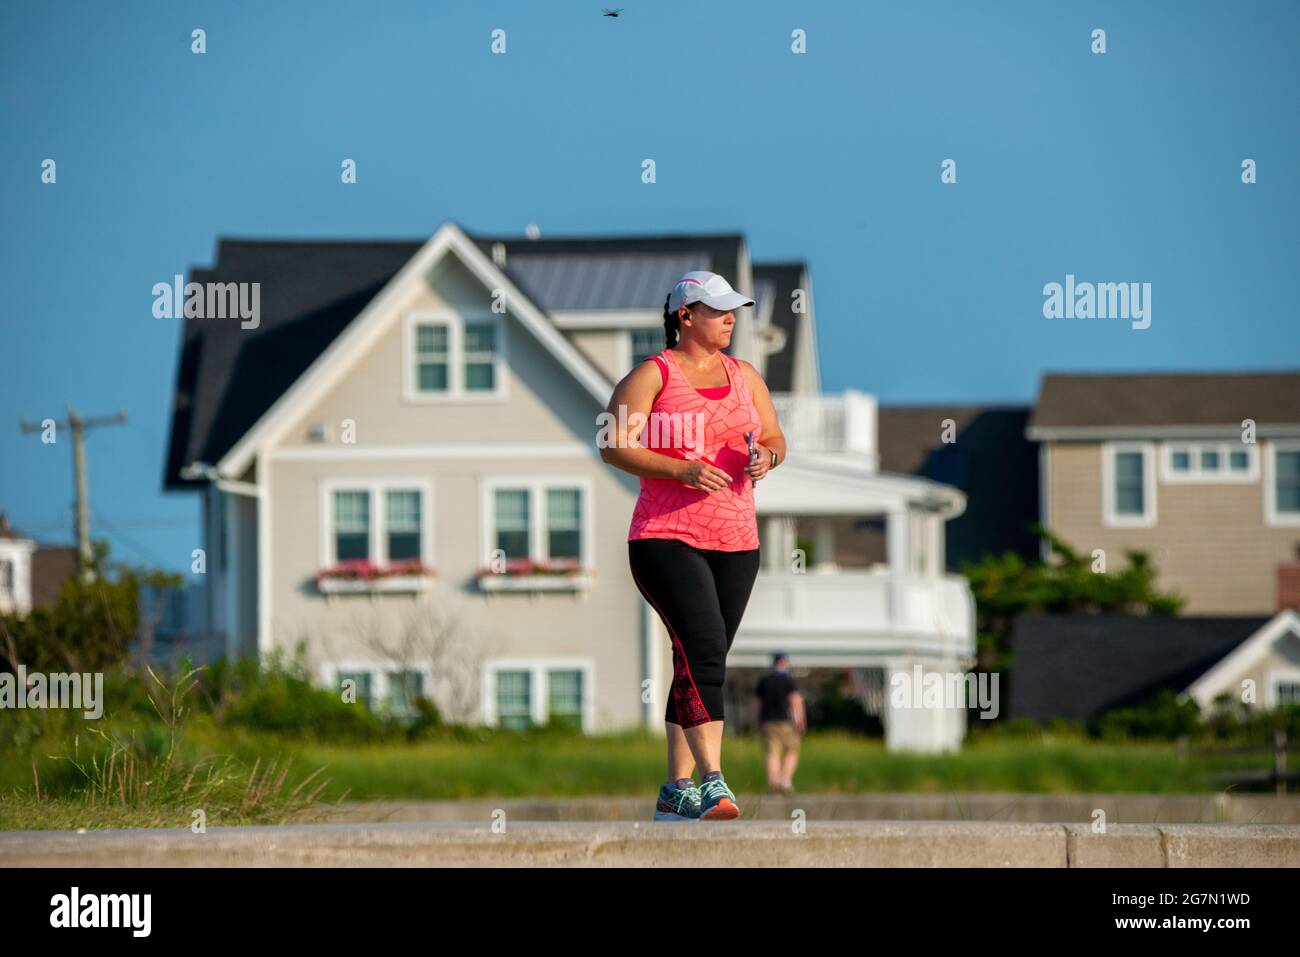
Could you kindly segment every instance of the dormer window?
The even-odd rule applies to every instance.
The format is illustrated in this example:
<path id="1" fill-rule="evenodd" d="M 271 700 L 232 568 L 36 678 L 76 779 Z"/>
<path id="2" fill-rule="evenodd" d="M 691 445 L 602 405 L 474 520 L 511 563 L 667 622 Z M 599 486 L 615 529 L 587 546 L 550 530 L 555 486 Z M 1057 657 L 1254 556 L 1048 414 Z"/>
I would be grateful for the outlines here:
<path id="1" fill-rule="evenodd" d="M 415 315 L 408 317 L 406 341 L 406 398 L 411 401 L 429 401 L 504 398 L 504 326 L 500 316 L 464 316 L 446 313 L 437 315 Z"/>

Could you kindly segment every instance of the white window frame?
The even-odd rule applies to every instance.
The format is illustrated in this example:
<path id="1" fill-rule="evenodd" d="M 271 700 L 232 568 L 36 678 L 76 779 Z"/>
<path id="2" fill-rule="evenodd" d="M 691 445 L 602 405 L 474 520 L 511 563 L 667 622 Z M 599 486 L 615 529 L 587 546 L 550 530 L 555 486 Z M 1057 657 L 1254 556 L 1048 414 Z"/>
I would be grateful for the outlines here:
<path id="1" fill-rule="evenodd" d="M 361 478 L 353 479 L 333 478 L 320 482 L 320 527 L 322 531 L 319 551 L 321 568 L 328 568 L 337 564 L 333 519 L 333 496 L 336 491 L 364 491 L 370 493 L 370 560 L 374 565 L 388 566 L 386 527 L 387 517 L 383 493 L 390 491 L 416 491 L 420 493 L 421 524 L 421 562 L 428 567 L 435 564 L 433 544 L 433 483 L 427 479 L 405 478 Z"/>
<path id="2" fill-rule="evenodd" d="M 1103 526 L 1113 528 L 1152 528 L 1157 522 L 1155 444 L 1151 442 L 1126 442 L 1116 441 L 1103 443 L 1102 452 L 1102 509 Z M 1114 488 L 1116 453 L 1139 452 L 1143 454 L 1144 511 L 1140 516 L 1116 514 Z"/>
<path id="3" fill-rule="evenodd" d="M 1166 441 L 1161 444 L 1161 482 L 1173 484 L 1247 484 L 1259 481 L 1259 456 L 1257 445 L 1236 441 Z M 1200 460 L 1202 451 L 1218 451 L 1222 465 L 1218 471 L 1209 473 L 1202 471 Z M 1245 451 L 1248 457 L 1246 472 L 1233 472 L 1228 465 L 1230 452 Z M 1188 452 L 1191 466 L 1187 472 L 1174 471 L 1172 463 L 1174 452 Z"/>
<path id="4" fill-rule="evenodd" d="M 551 560 L 546 548 L 545 507 L 545 491 L 551 488 L 577 488 L 580 492 L 580 511 L 582 522 L 579 538 L 580 546 L 579 564 L 585 569 L 593 569 L 594 514 L 591 479 L 587 476 L 516 476 L 494 475 L 483 479 L 481 483 L 481 537 L 480 558 L 482 566 L 490 564 L 496 538 L 494 495 L 498 489 L 529 489 L 529 558 L 534 561 Z"/>
<path id="5" fill-rule="evenodd" d="M 1278 452 L 1293 452 L 1300 451 L 1300 439 L 1272 440 L 1266 443 L 1264 451 L 1263 485 L 1264 519 L 1266 525 L 1273 527 L 1289 527 L 1300 526 L 1300 512 L 1292 513 L 1282 513 L 1277 510 L 1276 495 L 1276 456 Z"/>
<path id="6" fill-rule="evenodd" d="M 385 707 L 390 693 L 388 676 L 390 672 L 404 670 L 420 672 L 422 679 L 423 696 L 432 700 L 431 694 L 433 672 L 431 662 L 425 660 L 408 662 L 403 662 L 392 659 L 347 659 L 339 661 L 324 663 L 320 669 L 320 679 L 323 687 L 341 695 L 340 681 L 342 673 L 366 673 L 370 675 L 373 707 L 377 714 Z"/>
<path id="7" fill-rule="evenodd" d="M 595 685 L 594 660 L 590 658 L 541 658 L 511 657 L 486 659 L 482 667 L 482 720 L 488 726 L 498 726 L 496 676 L 499 671 L 530 671 L 530 687 L 532 694 L 530 713 L 534 726 L 546 723 L 550 697 L 546 673 L 551 670 L 578 671 L 582 673 L 582 690 L 581 721 L 583 734 L 590 733 L 594 716 Z"/>
<path id="8" fill-rule="evenodd" d="M 448 310 L 412 312 L 405 317 L 403 328 L 403 397 L 407 403 L 446 403 L 501 402 L 508 398 L 507 372 L 509 368 L 507 326 L 503 315 L 491 313 L 463 315 Z M 423 392 L 418 389 L 417 357 L 416 346 L 418 325 L 439 324 L 448 326 L 448 388 L 446 392 Z M 465 323 L 489 322 L 493 323 L 496 348 L 493 361 L 494 391 L 466 391 L 464 384 L 465 347 Z"/>
<path id="9" fill-rule="evenodd" d="M 0 613 L 15 613 L 24 615 L 30 612 L 32 607 L 31 576 L 32 554 L 36 545 L 29 539 L 0 539 L 0 557 L 12 564 L 12 590 L 0 593 Z"/>
<path id="10" fill-rule="evenodd" d="M 1278 693 L 1278 686 L 1282 683 L 1300 683 L 1300 667 L 1289 666 L 1269 669 L 1265 675 L 1265 695 L 1264 708 L 1271 710 L 1279 706 L 1280 700 Z"/>
<path id="11" fill-rule="evenodd" d="M 634 357 L 633 350 L 633 339 L 636 331 L 654 331 L 659 337 L 660 348 L 662 349 L 663 339 L 663 330 L 662 325 L 655 327 L 646 326 L 628 330 L 620 338 L 620 353 L 618 357 L 619 373 L 620 377 L 626 374 L 632 370 Z"/>

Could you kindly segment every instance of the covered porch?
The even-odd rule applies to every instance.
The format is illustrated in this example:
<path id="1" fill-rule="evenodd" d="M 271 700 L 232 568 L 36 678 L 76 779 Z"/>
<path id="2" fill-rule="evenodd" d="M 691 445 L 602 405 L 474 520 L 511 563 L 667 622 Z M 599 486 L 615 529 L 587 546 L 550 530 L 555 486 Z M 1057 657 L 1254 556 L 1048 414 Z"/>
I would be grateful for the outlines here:
<path id="1" fill-rule="evenodd" d="M 974 601 L 964 577 L 944 573 L 944 525 L 963 511 L 966 499 L 960 490 L 913 476 L 879 473 L 874 452 L 874 400 L 857 392 L 841 396 L 775 397 L 788 441 L 788 462 L 775 469 L 755 488 L 763 561 L 747 610 L 727 660 L 730 668 L 766 667 L 774 650 L 788 653 L 793 669 L 833 669 L 854 674 L 868 712 L 879 708 L 889 749 L 928 751 L 956 749 L 965 735 L 966 715 L 962 707 L 896 707 L 890 702 L 891 677 L 896 674 L 967 672 L 975 660 Z"/>

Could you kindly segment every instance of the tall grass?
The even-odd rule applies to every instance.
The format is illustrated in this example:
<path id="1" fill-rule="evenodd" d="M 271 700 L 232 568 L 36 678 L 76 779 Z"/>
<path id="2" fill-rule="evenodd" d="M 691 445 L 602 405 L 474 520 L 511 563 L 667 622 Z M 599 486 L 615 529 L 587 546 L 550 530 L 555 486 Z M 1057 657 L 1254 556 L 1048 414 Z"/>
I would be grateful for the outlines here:
<path id="1" fill-rule="evenodd" d="M 84 822 L 82 826 L 146 821 L 156 826 L 205 824 L 282 823 L 305 820 L 325 810 L 317 804 L 330 781 L 318 778 L 325 769 L 319 766 L 290 787 L 291 760 L 256 757 L 251 767 L 229 754 L 194 755 L 182 745 L 182 729 L 190 713 L 188 702 L 202 668 L 183 668 L 169 684 L 148 667 L 150 700 L 157 720 L 141 728 L 132 726 L 127 734 L 110 724 L 105 728 L 84 723 L 72 736 L 71 753 L 48 755 L 69 768 L 70 774 L 56 776 L 56 787 L 43 789 L 34 753 L 31 757 L 32 787 L 0 798 L 0 826 L 41 826 L 41 820 Z"/>

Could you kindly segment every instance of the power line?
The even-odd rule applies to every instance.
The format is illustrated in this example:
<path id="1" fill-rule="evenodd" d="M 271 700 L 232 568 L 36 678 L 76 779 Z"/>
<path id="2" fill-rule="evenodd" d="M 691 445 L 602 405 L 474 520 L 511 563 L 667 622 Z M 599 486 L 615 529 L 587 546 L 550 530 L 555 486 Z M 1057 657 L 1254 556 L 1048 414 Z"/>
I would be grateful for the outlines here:
<path id="1" fill-rule="evenodd" d="M 159 569 L 168 569 L 169 563 L 162 559 L 150 549 L 126 535 L 113 523 L 105 519 L 101 512 L 94 510 L 94 517 L 96 521 L 114 534 L 114 536 L 138 555 L 146 559 Z"/>

